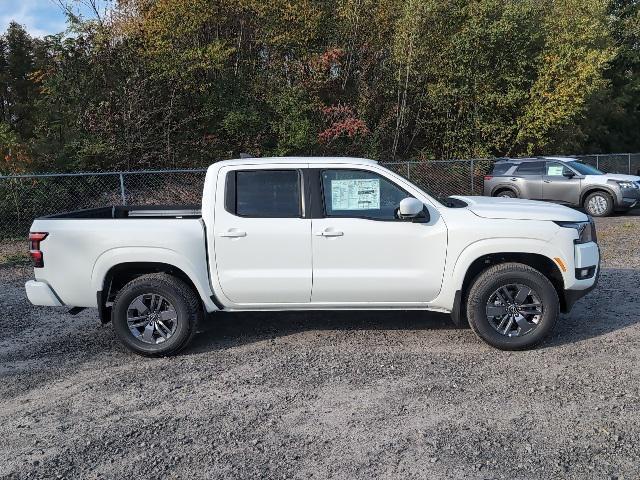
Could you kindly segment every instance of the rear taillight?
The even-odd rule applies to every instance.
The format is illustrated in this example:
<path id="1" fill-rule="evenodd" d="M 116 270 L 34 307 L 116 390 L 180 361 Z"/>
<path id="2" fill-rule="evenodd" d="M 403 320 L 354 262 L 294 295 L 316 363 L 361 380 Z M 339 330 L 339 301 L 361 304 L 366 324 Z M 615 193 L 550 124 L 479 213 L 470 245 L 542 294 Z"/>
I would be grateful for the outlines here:
<path id="1" fill-rule="evenodd" d="M 44 267 L 43 257 L 43 253 L 40 249 L 40 244 L 49 234 L 45 232 L 29 232 L 29 253 L 33 263 L 34 268 L 40 268 Z"/>
<path id="2" fill-rule="evenodd" d="M 494 177 L 490 175 L 485 175 L 484 178 L 485 181 L 491 180 Z"/>

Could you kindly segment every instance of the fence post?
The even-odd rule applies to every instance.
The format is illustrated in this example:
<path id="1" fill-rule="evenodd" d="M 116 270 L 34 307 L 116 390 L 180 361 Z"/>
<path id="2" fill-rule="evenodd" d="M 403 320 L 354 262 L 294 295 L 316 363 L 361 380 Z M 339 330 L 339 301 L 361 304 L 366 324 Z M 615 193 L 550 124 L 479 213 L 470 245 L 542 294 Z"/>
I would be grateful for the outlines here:
<path id="1" fill-rule="evenodd" d="M 596 158 L 596 168 L 599 169 L 599 156 L 597 153 Z"/>
<path id="2" fill-rule="evenodd" d="M 631 153 L 628 153 L 628 174 L 631 175 Z"/>
<path id="3" fill-rule="evenodd" d="M 406 175 L 407 180 L 410 180 L 410 162 L 408 161 L 406 162 L 407 172 L 407 177 Z"/>
<path id="4" fill-rule="evenodd" d="M 471 189 L 471 195 L 474 195 L 474 159 L 471 159 L 470 162 L 470 167 Z"/>
<path id="5" fill-rule="evenodd" d="M 119 174 L 120 184 L 120 190 L 122 202 L 123 207 L 125 204 L 126 206 L 126 199 L 124 181 L 124 177 L 123 173 L 121 173 Z"/>

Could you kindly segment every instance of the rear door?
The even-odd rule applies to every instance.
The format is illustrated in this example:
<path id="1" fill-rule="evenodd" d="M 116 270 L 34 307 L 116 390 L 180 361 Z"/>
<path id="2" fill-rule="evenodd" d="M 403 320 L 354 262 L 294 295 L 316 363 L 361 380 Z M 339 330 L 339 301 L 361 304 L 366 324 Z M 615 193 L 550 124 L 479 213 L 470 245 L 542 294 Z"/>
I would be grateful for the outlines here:
<path id="1" fill-rule="evenodd" d="M 238 305 L 285 303 L 306 303 L 310 301 L 312 268 L 311 261 L 311 220 L 305 216 L 302 181 L 302 169 L 307 165 L 283 165 L 282 168 L 273 166 L 265 167 L 257 166 L 225 167 L 220 170 L 216 190 L 214 233 L 216 269 L 221 290 L 230 301 Z"/>
<path id="2" fill-rule="evenodd" d="M 579 204 L 580 199 L 581 179 L 575 172 L 560 162 L 550 161 L 546 163 L 545 174 L 543 177 L 543 197 L 545 200 L 575 205 Z"/>
<path id="3" fill-rule="evenodd" d="M 545 165 L 545 161 L 532 161 L 528 162 L 522 162 L 516 169 L 512 178 L 519 191 L 520 198 L 539 200 L 543 199 L 543 192 L 542 181 Z"/>

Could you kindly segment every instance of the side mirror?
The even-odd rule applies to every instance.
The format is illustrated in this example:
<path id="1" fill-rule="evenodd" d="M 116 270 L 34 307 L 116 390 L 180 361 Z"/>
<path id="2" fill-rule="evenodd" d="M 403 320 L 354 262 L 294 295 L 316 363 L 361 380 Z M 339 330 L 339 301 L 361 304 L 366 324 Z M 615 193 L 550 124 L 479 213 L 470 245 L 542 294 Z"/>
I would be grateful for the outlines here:
<path id="1" fill-rule="evenodd" d="M 398 215 L 401 219 L 410 220 L 415 220 L 419 219 L 423 221 L 428 218 L 428 214 L 426 213 L 426 209 L 423 203 L 417 199 L 412 197 L 408 197 L 403 199 L 400 203 L 398 211 Z"/>
<path id="2" fill-rule="evenodd" d="M 575 177 L 575 173 L 573 171 L 565 169 L 563 172 L 563 176 L 570 179 L 574 177 Z"/>

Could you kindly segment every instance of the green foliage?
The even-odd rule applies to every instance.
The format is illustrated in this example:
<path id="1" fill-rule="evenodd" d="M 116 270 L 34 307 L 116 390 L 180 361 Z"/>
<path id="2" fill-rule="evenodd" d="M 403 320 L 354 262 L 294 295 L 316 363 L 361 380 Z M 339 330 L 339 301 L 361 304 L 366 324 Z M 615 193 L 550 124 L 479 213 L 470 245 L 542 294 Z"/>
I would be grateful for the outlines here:
<path id="1" fill-rule="evenodd" d="M 361 155 L 386 160 L 393 158 L 455 158 L 566 152 L 640 150 L 640 6 L 633 0 L 349 0 L 317 2 L 309 0 L 120 0 L 110 16 L 96 22 L 69 17 L 69 32 L 37 39 L 13 22 L 0 41 L 0 171 L 122 169 L 149 167 L 199 166 L 246 152 L 262 155 L 311 154 Z"/>
<path id="2" fill-rule="evenodd" d="M 274 113 L 272 125 L 273 133 L 278 142 L 274 154 L 279 155 L 306 154 L 313 153 L 317 144 L 317 134 L 316 111 L 311 101 L 300 88 L 291 88 L 279 93 L 274 99 L 272 107 Z"/>

